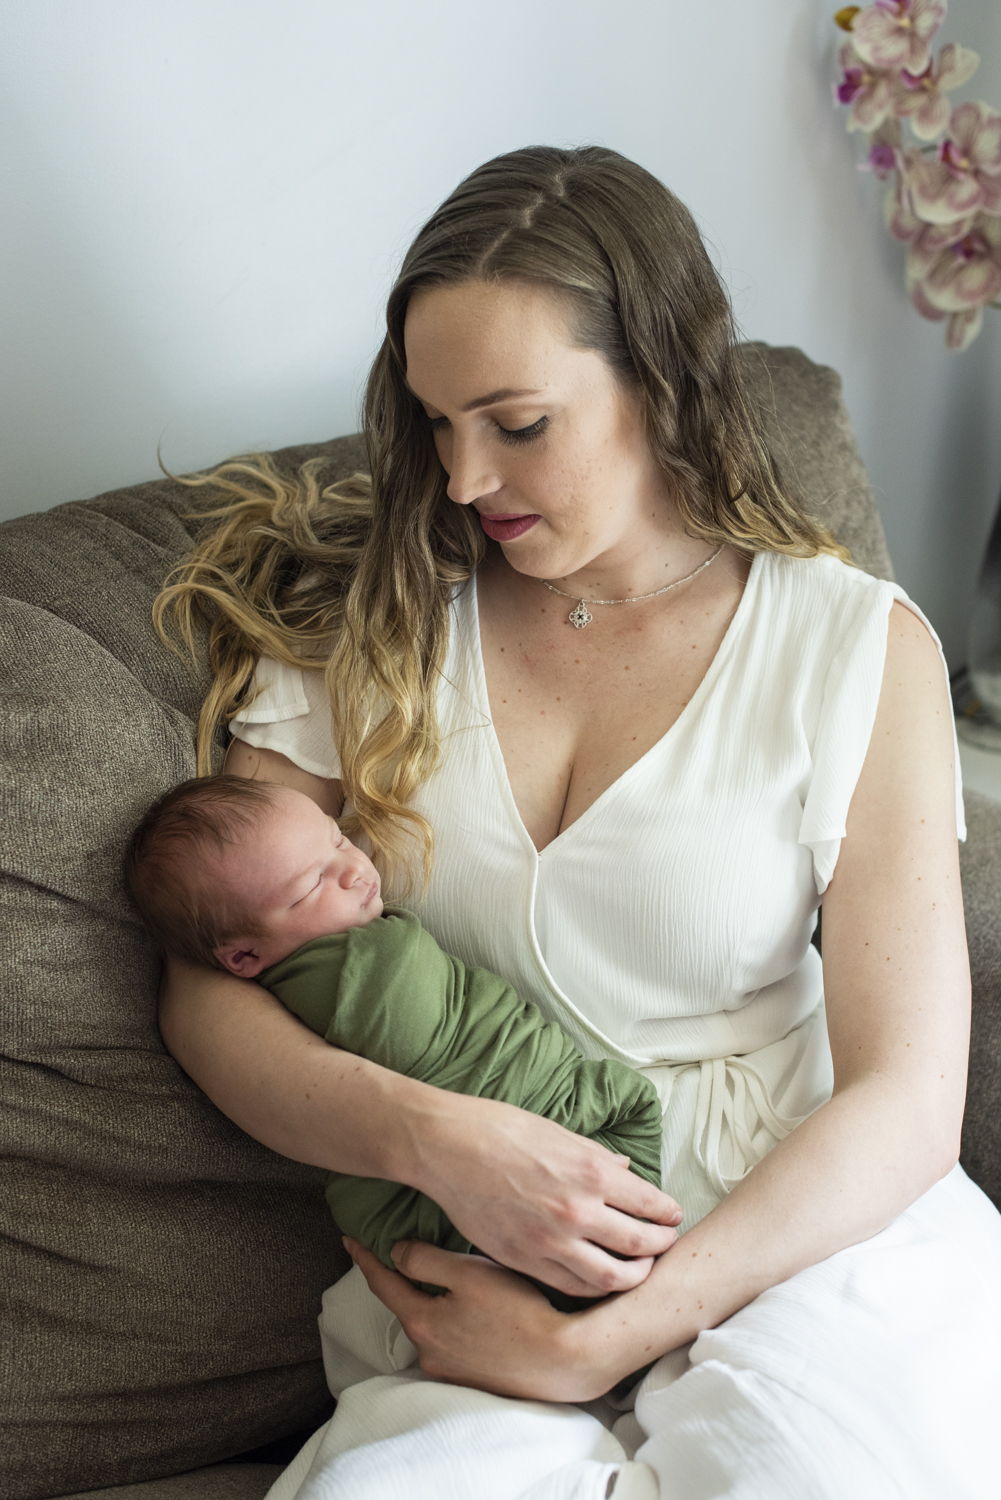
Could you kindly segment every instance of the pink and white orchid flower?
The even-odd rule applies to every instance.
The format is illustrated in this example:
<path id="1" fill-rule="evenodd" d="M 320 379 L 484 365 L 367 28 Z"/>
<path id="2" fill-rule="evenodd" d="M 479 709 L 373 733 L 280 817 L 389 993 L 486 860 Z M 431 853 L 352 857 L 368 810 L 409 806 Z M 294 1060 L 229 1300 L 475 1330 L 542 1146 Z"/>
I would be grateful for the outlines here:
<path id="1" fill-rule="evenodd" d="M 910 147 L 897 152 L 896 159 L 898 174 L 894 183 L 886 195 L 884 201 L 884 217 L 887 229 L 896 239 L 909 244 L 926 228 L 930 227 L 914 213 L 908 189 L 908 178 L 915 166 L 922 158 L 918 148 Z"/>
<path id="2" fill-rule="evenodd" d="M 946 344 L 953 350 L 965 349 L 980 332 L 985 306 L 1001 307 L 1001 113 L 982 103 L 965 103 L 951 110 L 948 92 L 966 83 L 980 64 L 976 52 L 950 42 L 932 59 L 928 44 L 946 16 L 947 0 L 876 0 L 866 7 L 847 6 L 835 13 L 834 22 L 852 38 L 838 51 L 842 78 L 835 88 L 835 101 L 849 106 L 848 131 L 863 130 L 868 134 L 868 156 L 859 168 L 892 183 L 884 199 L 884 216 L 889 233 L 908 246 L 905 282 L 916 309 L 926 318 L 946 322 Z M 939 141 L 937 148 L 903 144 L 901 121 L 907 118 L 918 141 Z"/>
<path id="3" fill-rule="evenodd" d="M 906 168 L 907 153 L 902 150 L 902 135 L 899 121 L 891 117 L 869 136 L 869 152 L 867 160 L 859 164 L 859 171 L 872 171 L 879 181 L 884 181 L 894 172 L 904 172 Z"/>
<path id="4" fill-rule="evenodd" d="M 945 342 L 948 348 L 956 352 L 963 352 L 981 331 L 983 322 L 983 306 L 962 312 L 950 314 L 936 307 L 927 299 L 921 283 L 917 283 L 912 290 L 911 299 L 914 306 L 923 317 L 937 321 L 948 319 Z"/>
<path id="5" fill-rule="evenodd" d="M 918 281 L 927 282 L 929 299 L 949 311 L 959 311 L 969 305 L 993 301 L 1001 290 L 1001 263 L 997 259 L 997 240 L 1001 240 L 1001 221 L 982 215 L 974 215 L 949 225 L 923 225 L 910 241 L 906 261 L 906 281 L 909 290 Z M 960 297 L 961 304 L 945 306 L 937 295 L 936 288 L 947 289 L 953 303 Z M 996 224 L 997 232 L 984 228 Z"/>
<path id="6" fill-rule="evenodd" d="M 978 211 L 1001 215 L 1001 114 L 980 103 L 965 103 L 952 112 L 948 136 L 939 147 L 936 159 L 920 159 L 909 168 L 907 184 L 914 213 L 926 222 L 944 224 Z"/>
<path id="7" fill-rule="evenodd" d="M 905 69 L 900 74 L 900 83 L 894 91 L 894 111 L 896 115 L 909 117 L 914 135 L 923 140 L 933 140 L 949 127 L 951 108 L 947 95 L 948 91 L 960 87 L 971 78 L 979 65 L 979 55 L 972 50 L 950 43 L 941 49 L 937 64 L 931 63 L 923 73 L 916 75 Z"/>
<path id="8" fill-rule="evenodd" d="M 875 69 L 905 69 L 916 77 L 922 75 L 930 64 L 929 41 L 944 20 L 947 7 L 946 0 L 877 0 L 874 4 L 863 9 L 853 18 L 852 35 L 856 50 L 864 61 Z"/>
<path id="9" fill-rule="evenodd" d="M 842 47 L 839 56 L 843 80 L 834 87 L 835 102 L 851 106 L 846 126 L 849 131 L 860 130 L 869 132 L 874 130 L 895 113 L 895 99 L 900 86 L 893 72 L 874 69 L 864 62 L 850 42 Z"/>
<path id="10" fill-rule="evenodd" d="M 907 255 L 907 279 L 909 288 L 920 282 L 928 302 L 939 310 L 950 313 L 965 312 L 994 301 L 1001 292 L 1001 217 L 978 215 L 965 233 L 935 251 L 930 244 L 912 243 Z"/>
<path id="11" fill-rule="evenodd" d="M 964 235 L 933 253 L 930 242 L 922 247 L 919 239 L 912 243 L 907 260 L 907 280 L 913 303 L 922 316 L 936 320 L 949 317 L 945 340 L 949 348 L 963 350 L 980 332 L 984 308 L 995 301 L 1001 291 L 1001 216 L 977 215 Z M 937 233 L 944 237 L 946 227 L 940 226 Z"/>

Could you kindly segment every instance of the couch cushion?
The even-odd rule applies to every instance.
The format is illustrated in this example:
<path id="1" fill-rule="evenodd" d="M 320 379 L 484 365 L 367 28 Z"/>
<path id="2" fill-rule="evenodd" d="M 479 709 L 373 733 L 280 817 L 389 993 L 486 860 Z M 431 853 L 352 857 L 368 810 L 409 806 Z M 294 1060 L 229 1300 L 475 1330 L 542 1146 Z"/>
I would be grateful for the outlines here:
<path id="1" fill-rule="evenodd" d="M 875 506 L 869 481 L 858 451 L 851 422 L 841 398 L 841 379 L 832 368 L 816 365 L 798 348 L 753 343 L 742 346 L 745 374 L 763 420 L 768 440 L 780 473 L 798 491 L 809 512 L 823 522 L 850 552 L 856 565 L 877 577 L 894 578 L 881 521 Z"/>
<path id="2" fill-rule="evenodd" d="M 241 1451 L 322 1416 L 326 1395 L 315 1321 L 321 1292 L 337 1275 L 343 1259 L 322 1195 L 321 1173 L 286 1161 L 252 1142 L 215 1110 L 165 1053 L 155 1023 L 158 961 L 120 886 L 121 849 L 131 826 L 155 795 L 193 770 L 191 720 L 153 696 L 101 646 L 55 616 L 15 600 L 0 600 L 2 726 L 2 875 L 0 879 L 0 968 L 5 990 L 2 1073 L 4 1180 L 0 1203 L 6 1250 L 0 1301 L 9 1389 L 4 1402 L 3 1494 L 22 1500 L 184 1469 Z"/>
<path id="3" fill-rule="evenodd" d="M 122 889 L 119 862 L 130 828 L 156 795 L 194 770 L 193 722 L 206 681 L 204 657 L 196 670 L 164 649 L 149 626 L 150 605 L 166 571 L 191 544 L 181 516 L 189 494 L 165 482 L 0 526 L 0 592 L 21 597 L 0 599 L 0 1028 L 0 1223 L 5 1247 L 0 1303 L 4 1339 L 0 1497 L 25 1500 L 170 1475 L 237 1454 L 323 1419 L 328 1402 L 316 1325 L 321 1293 L 347 1265 L 323 1198 L 323 1174 L 266 1151 L 229 1124 L 163 1050 L 154 1015 L 159 962 Z M 357 445 L 330 445 L 348 472 L 358 464 Z"/>
<path id="4" fill-rule="evenodd" d="M 282 1471 L 282 1465 L 262 1464 L 234 1464 L 204 1468 L 175 1476 L 107 1489 L 94 1490 L 63 1498 L 63 1500 L 262 1500 Z"/>

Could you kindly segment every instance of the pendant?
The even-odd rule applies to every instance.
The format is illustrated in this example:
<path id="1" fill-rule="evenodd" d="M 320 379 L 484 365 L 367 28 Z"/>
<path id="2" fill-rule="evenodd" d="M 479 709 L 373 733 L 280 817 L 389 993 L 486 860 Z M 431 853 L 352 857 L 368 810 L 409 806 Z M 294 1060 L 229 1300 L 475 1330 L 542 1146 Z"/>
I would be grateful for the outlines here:
<path id="1" fill-rule="evenodd" d="M 584 600 L 580 600 L 574 609 L 569 613 L 568 618 L 571 624 L 577 629 L 583 629 L 591 622 L 593 618 L 592 614 L 588 611 Z"/>

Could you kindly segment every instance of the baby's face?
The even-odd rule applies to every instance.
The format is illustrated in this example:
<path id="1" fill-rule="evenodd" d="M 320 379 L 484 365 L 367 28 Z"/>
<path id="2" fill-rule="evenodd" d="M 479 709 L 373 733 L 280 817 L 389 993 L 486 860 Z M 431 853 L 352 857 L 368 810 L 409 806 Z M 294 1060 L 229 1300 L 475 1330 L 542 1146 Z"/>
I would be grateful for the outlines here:
<path id="1" fill-rule="evenodd" d="M 249 907 L 265 930 L 264 936 L 235 938 L 216 951 L 216 957 L 232 972 L 250 978 L 313 939 L 367 924 L 382 913 L 380 878 L 368 857 L 345 838 L 335 821 L 304 795 L 283 787 L 276 792 L 275 806 L 241 843 L 229 847 L 210 873 L 222 886 Z"/>

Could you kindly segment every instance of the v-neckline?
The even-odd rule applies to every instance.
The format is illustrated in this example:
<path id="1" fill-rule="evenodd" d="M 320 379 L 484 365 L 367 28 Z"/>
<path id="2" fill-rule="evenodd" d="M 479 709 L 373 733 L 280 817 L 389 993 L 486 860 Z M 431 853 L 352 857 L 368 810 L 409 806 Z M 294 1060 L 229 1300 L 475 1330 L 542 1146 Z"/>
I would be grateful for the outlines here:
<path id="1" fill-rule="evenodd" d="M 676 719 L 658 740 L 629 766 L 572 822 L 560 830 L 542 850 L 538 849 L 528 831 L 516 802 L 492 714 L 482 651 L 476 573 L 469 579 L 473 659 L 479 710 L 487 718 L 490 749 L 501 791 L 520 836 L 538 862 L 562 843 L 565 848 L 569 835 L 587 821 L 641 766 L 665 747 L 683 724 L 696 715 L 722 667 L 749 607 L 752 587 L 756 590 L 763 551 L 754 554 L 741 597 L 717 649 L 695 691 Z"/>

